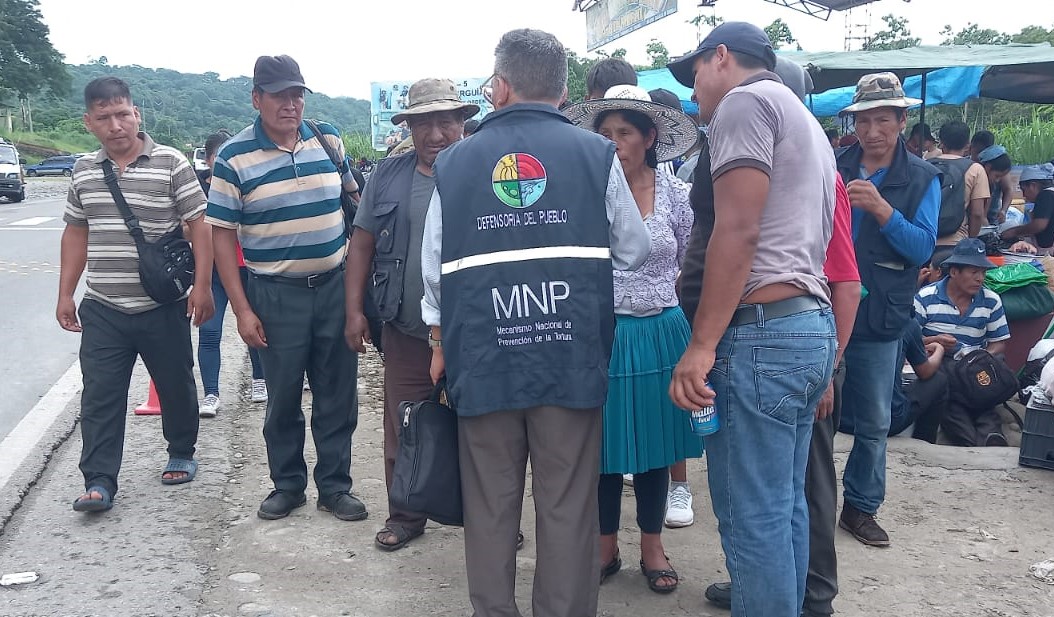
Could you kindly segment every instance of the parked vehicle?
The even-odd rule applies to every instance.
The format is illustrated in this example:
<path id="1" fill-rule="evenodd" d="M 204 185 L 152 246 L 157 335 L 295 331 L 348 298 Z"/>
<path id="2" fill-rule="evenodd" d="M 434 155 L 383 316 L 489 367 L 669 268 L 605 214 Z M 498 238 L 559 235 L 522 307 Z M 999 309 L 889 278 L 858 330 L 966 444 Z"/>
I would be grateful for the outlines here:
<path id="1" fill-rule="evenodd" d="M 0 139 L 0 196 L 5 197 L 12 202 L 22 202 L 25 198 L 25 184 L 21 165 L 22 161 L 15 146 Z"/>
<path id="2" fill-rule="evenodd" d="M 36 176 L 55 175 L 71 176 L 74 165 L 77 159 L 71 155 L 65 155 L 46 158 L 36 165 L 27 166 L 25 170 L 26 175 L 32 177 Z"/>
<path id="3" fill-rule="evenodd" d="M 195 171 L 198 172 L 207 171 L 209 167 L 206 160 L 205 148 L 195 148 L 192 155 L 192 163 Z"/>

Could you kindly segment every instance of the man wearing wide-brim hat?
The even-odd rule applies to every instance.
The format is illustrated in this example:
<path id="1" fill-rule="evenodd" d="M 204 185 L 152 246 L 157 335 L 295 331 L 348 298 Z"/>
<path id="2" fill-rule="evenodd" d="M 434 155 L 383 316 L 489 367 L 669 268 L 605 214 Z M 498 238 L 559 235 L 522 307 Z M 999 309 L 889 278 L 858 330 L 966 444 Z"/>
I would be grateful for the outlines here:
<path id="1" fill-rule="evenodd" d="M 967 238 L 960 241 L 940 265 L 946 276 L 939 281 L 922 288 L 915 297 L 914 308 L 926 343 L 940 343 L 944 349 L 944 360 L 940 369 L 949 377 L 949 383 L 956 384 L 954 358 L 977 349 L 984 349 L 994 356 L 1004 354 L 1011 335 L 1000 295 L 984 286 L 986 273 L 997 266 L 986 257 L 985 243 L 976 238 Z M 939 419 L 941 435 L 946 442 L 959 446 L 1007 446 L 1007 441 L 1001 430 L 1002 423 L 998 413 L 990 407 L 982 407 L 953 388 L 945 409 L 930 411 L 932 419 Z"/>
<path id="2" fill-rule="evenodd" d="M 428 330 L 421 318 L 420 300 L 424 293 L 421 272 L 421 247 L 425 216 L 435 185 L 432 167 L 439 152 L 462 138 L 464 121 L 480 112 L 479 106 L 461 101 L 452 80 L 429 78 L 415 82 L 408 91 L 409 107 L 391 117 L 393 124 L 407 123 L 413 138 L 408 151 L 380 160 L 367 185 L 355 219 L 346 276 L 347 310 L 346 337 L 349 345 L 361 353 L 371 338 L 363 302 L 374 302 L 379 320 L 384 322 L 382 333 L 384 353 L 384 448 L 386 485 L 391 487 L 401 421 L 399 402 L 425 400 L 433 391 L 429 371 L 432 354 L 428 342 Z M 398 550 L 423 533 L 427 517 L 420 513 L 404 511 L 389 502 L 389 517 L 375 538 L 376 547 L 388 551 Z"/>
<path id="3" fill-rule="evenodd" d="M 885 497 L 886 442 L 901 334 L 912 314 L 912 302 L 919 266 L 927 262 L 933 254 L 941 195 L 939 170 L 908 151 L 901 134 L 905 127 L 907 109 L 922 102 L 906 96 L 898 77 L 892 73 L 877 73 L 861 76 L 851 105 L 842 110 L 841 116 L 851 116 L 859 142 L 841 152 L 837 158 L 837 168 L 845 181 L 853 210 L 853 233 L 864 296 L 860 303 L 852 336 L 844 354 L 846 374 L 843 390 L 843 414 L 853 417 L 855 440 L 843 477 L 844 505 L 838 525 L 868 546 L 889 546 L 889 536 L 874 518 Z"/>

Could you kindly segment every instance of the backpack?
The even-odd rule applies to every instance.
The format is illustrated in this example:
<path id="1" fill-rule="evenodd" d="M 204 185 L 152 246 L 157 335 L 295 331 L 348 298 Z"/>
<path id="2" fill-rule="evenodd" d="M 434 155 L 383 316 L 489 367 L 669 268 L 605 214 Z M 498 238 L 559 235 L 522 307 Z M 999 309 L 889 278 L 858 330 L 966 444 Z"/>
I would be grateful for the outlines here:
<path id="1" fill-rule="evenodd" d="M 972 409 L 989 409 L 1007 401 L 1019 392 L 1019 383 L 1016 376 L 1006 363 L 1004 357 L 994 356 L 984 349 L 975 349 L 953 363 L 951 389 L 969 403 Z"/>
<path id="2" fill-rule="evenodd" d="M 947 237 L 959 230 L 964 221 L 966 213 L 966 194 L 965 175 L 974 161 L 964 157 L 956 159 L 934 158 L 927 161 L 936 167 L 942 173 L 941 184 L 941 202 L 937 226 L 937 238 Z"/>

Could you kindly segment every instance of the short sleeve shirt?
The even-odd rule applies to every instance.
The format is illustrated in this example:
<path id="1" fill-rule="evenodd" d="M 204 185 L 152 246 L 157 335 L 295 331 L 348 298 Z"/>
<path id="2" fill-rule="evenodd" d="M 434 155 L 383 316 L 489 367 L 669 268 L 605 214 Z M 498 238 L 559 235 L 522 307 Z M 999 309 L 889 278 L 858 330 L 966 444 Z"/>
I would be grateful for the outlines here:
<path id="1" fill-rule="evenodd" d="M 950 235 L 937 239 L 937 245 L 955 245 L 960 240 L 967 238 L 969 234 L 969 209 L 972 201 L 991 198 L 991 191 L 986 173 L 980 164 L 974 163 L 967 170 L 965 177 L 965 214 L 963 222 L 959 230 Z M 951 155 L 941 155 L 930 158 L 949 159 L 961 158 Z"/>
<path id="2" fill-rule="evenodd" d="M 1031 215 L 1033 220 L 1040 219 L 1048 219 L 1047 226 L 1036 235 L 1036 240 L 1040 247 L 1045 248 L 1049 248 L 1054 245 L 1054 190 L 1047 189 L 1040 192 L 1035 201 L 1034 207 Z"/>
<path id="3" fill-rule="evenodd" d="M 830 304 L 830 294 L 823 271 L 827 247 L 833 231 L 836 175 L 834 155 L 823 129 L 798 98 L 771 73 L 762 73 L 730 91 L 717 106 L 709 127 L 712 174 L 716 184 L 722 175 L 734 169 L 748 166 L 769 175 L 769 191 L 760 222 L 760 239 L 744 291 L 744 296 L 764 286 L 779 283 L 791 284 Z"/>
<path id="4" fill-rule="evenodd" d="M 98 301 L 121 312 L 130 314 L 141 313 L 161 306 L 146 294 L 139 277 L 138 254 L 134 240 L 117 207 L 104 178 L 103 162 L 110 159 L 104 148 L 94 154 L 81 157 L 74 166 L 63 220 L 69 225 L 88 228 L 86 283 L 85 297 Z M 174 148 L 156 144 L 145 132 L 138 135 L 144 141 L 140 155 L 121 172 L 114 166 L 121 192 L 148 240 L 154 240 L 180 227 L 181 223 L 199 217 L 204 212 L 206 200 L 197 176 L 184 155 Z"/>
<path id="5" fill-rule="evenodd" d="M 916 319 L 922 328 L 924 336 L 934 336 L 942 334 L 948 334 L 954 337 L 958 343 L 957 350 L 968 351 L 985 347 L 990 343 L 1010 339 L 1010 333 L 1001 300 L 998 294 L 984 287 L 974 296 L 968 309 L 963 315 L 950 299 L 947 293 L 948 278 L 945 279 L 924 287 L 917 294 L 915 300 Z"/>
<path id="6" fill-rule="evenodd" d="M 827 249 L 824 271 L 829 283 L 854 282 L 860 281 L 855 249 L 852 238 L 851 221 L 851 205 L 844 183 L 839 175 L 836 185 L 836 203 L 833 233 Z"/>

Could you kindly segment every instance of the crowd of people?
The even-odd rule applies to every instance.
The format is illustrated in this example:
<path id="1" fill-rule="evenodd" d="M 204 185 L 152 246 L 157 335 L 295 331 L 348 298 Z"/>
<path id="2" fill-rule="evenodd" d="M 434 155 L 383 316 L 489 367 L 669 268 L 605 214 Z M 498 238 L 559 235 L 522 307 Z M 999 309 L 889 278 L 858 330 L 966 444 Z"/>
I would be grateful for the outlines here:
<path id="1" fill-rule="evenodd" d="M 837 590 L 836 525 L 870 547 L 892 544 L 876 517 L 885 497 L 887 437 L 910 430 L 916 438 L 962 445 L 1007 445 L 992 409 L 978 409 L 951 387 L 955 359 L 976 348 L 1000 355 L 1010 334 L 999 296 L 981 286 L 988 268 L 981 229 L 1004 222 L 1012 195 L 1009 156 L 990 134 L 950 121 L 934 136 L 924 124 L 904 136 L 910 99 L 893 73 L 866 74 L 842 115 L 852 119 L 853 141 L 824 129 L 802 102 L 813 86 L 806 70 L 776 56 L 765 32 L 750 24 L 729 21 L 668 68 L 699 104 L 698 118 L 686 115 L 673 93 L 640 89 L 633 67 L 619 59 L 603 59 L 587 75 L 588 99 L 567 105 L 567 51 L 553 35 L 535 30 L 512 30 L 501 37 L 484 94 L 495 110 L 477 123 L 478 105 L 462 101 L 450 79 L 426 78 L 409 87 L 406 110 L 391 119 L 413 135 L 362 178 L 333 126 L 304 119 L 306 81 L 290 56 L 261 56 L 255 64 L 252 93 L 256 121 L 236 134 L 218 133 L 205 142 L 210 170 L 199 179 L 180 152 L 154 143 L 144 131 L 128 85 L 110 76 L 85 87 L 85 123 L 102 148 L 77 162 L 69 191 L 57 317 L 62 328 L 81 333 L 84 492 L 72 504 L 77 512 L 109 511 L 117 493 L 130 374 L 138 354 L 157 385 L 169 458 L 160 480 L 168 485 L 193 481 L 199 419 L 220 412 L 219 344 L 228 303 L 253 365 L 250 401 L 267 403 L 263 434 L 273 489 L 259 505 L 260 519 L 279 520 L 307 502 L 303 390 L 309 382 L 318 508 L 350 522 L 367 518 L 367 506 L 352 493 L 351 444 L 358 417 L 357 358 L 371 343 L 384 351 L 384 474 L 390 491 L 404 417 L 401 402 L 426 399 L 441 380 L 457 414 L 469 601 L 477 617 L 519 616 L 514 590 L 528 458 L 537 524 L 533 614 L 539 617 L 595 616 L 600 586 L 623 567 L 618 534 L 624 481 L 634 486 L 642 575 L 655 593 L 672 593 L 682 581 L 661 533 L 695 521 L 685 460 L 707 456 L 707 483 L 730 581 L 710 584 L 704 595 L 736 616 L 789 617 L 831 615 Z M 194 285 L 176 302 L 160 302 L 146 290 L 128 219 L 115 204 L 121 192 L 147 236 L 155 239 L 185 228 L 193 249 Z M 1035 204 L 1029 222 L 1000 230 L 1003 240 L 1029 239 L 1040 252 L 1054 244 L 1054 179 L 1048 166 L 1023 172 L 1020 189 Z M 389 500 L 386 522 L 374 538 L 378 550 L 397 551 L 425 534 L 426 513 L 406 511 Z M 838 428 L 853 435 L 839 517 L 833 439 Z M 719 430 L 702 437 L 687 413 L 713 406 Z M 190 324 L 200 327 L 198 358 L 205 397 L 197 403 Z M 85 268 L 88 289 L 78 311 L 72 294 Z M 905 361 L 915 377 L 903 383 Z"/>

